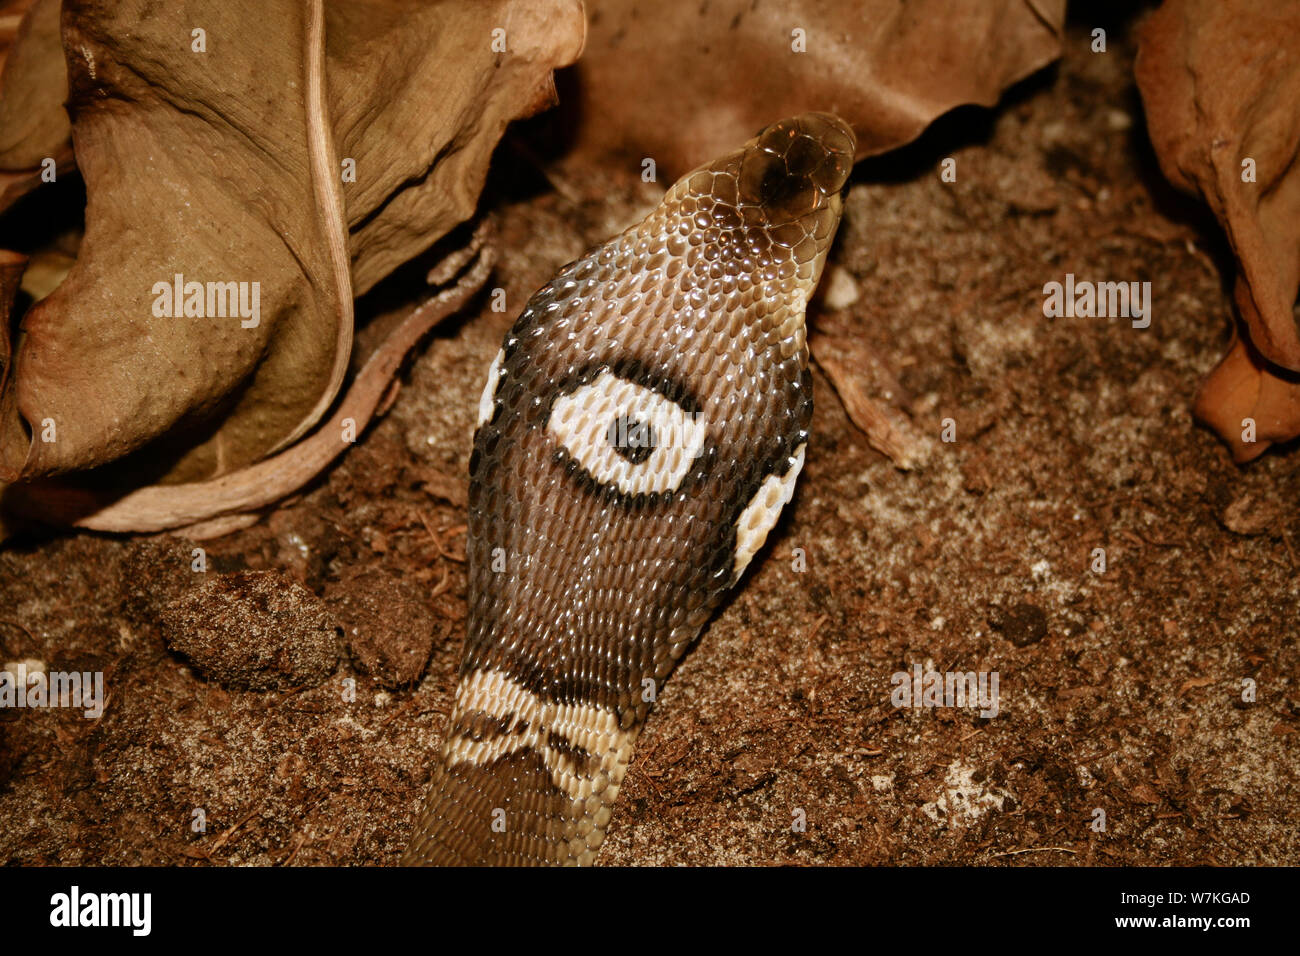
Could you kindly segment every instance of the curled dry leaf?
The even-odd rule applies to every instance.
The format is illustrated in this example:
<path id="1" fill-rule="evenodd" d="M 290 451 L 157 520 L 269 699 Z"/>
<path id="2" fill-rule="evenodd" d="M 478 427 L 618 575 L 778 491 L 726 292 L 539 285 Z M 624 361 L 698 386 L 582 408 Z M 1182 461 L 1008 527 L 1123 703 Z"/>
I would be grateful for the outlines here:
<path id="1" fill-rule="evenodd" d="M 236 472 L 286 447 L 311 428 L 334 402 L 350 360 L 353 296 L 428 247 L 472 212 L 493 146 L 508 122 L 552 100 L 551 71 L 578 56 L 585 30 L 579 0 L 546 3 L 394 0 L 235 3 L 215 0 L 164 8 L 142 0 L 64 0 L 63 29 L 75 154 L 87 188 L 86 230 L 76 264 L 59 287 L 27 313 L 0 407 L 0 463 L 7 478 L 49 475 L 99 466 L 146 448 L 119 468 L 125 486 L 205 482 Z M 504 30 L 505 53 L 493 49 L 493 29 Z"/>
<path id="2" fill-rule="evenodd" d="M 141 4 L 70 0 L 65 5 L 64 33 L 77 160 L 87 187 L 86 229 L 77 262 L 60 287 L 26 314 L 11 383 L 17 413 L 0 422 L 0 453 L 8 468 L 26 477 L 84 469 L 120 458 L 182 422 L 191 428 L 169 452 L 167 479 L 195 481 L 246 465 L 303 433 L 333 400 L 347 365 L 352 330 L 351 295 L 344 249 L 341 186 L 335 173 L 322 78 L 323 30 L 319 7 L 265 4 L 255 28 L 239 5 L 215 5 L 204 11 L 160 10 L 149 16 Z"/>
<path id="3" fill-rule="evenodd" d="M 353 281 L 357 296 L 474 214 L 493 149 L 511 120 L 533 114 L 556 103 L 552 71 L 575 61 L 583 49 L 586 28 L 582 0 L 352 0 L 327 7 L 327 73 L 332 117 L 340 156 L 354 159 L 358 174 L 346 193 Z M 505 52 L 494 52 L 493 42 L 505 45 Z"/>
<path id="4" fill-rule="evenodd" d="M 933 119 L 961 104 L 994 104 L 1004 89 L 1059 57 L 1065 0 L 858 0 L 852 3 L 818 0 L 758 4 L 748 0 L 662 5 L 639 0 L 609 0 L 592 9 L 588 49 L 576 68 L 578 115 L 603 119 L 578 125 L 576 148 L 579 160 L 591 161 L 602 155 L 653 158 L 667 179 L 747 138 L 773 119 L 814 109 L 829 110 L 851 122 L 857 134 L 859 159 L 914 140 Z"/>
<path id="5" fill-rule="evenodd" d="M 370 355 L 341 402 L 319 429 L 286 450 L 242 469 L 202 482 L 141 487 L 120 496 L 109 490 L 51 481 L 34 486 L 14 485 L 9 492 L 10 503 L 23 513 L 59 525 L 74 525 L 103 531 L 124 532 L 159 531 L 183 526 L 194 541 L 217 537 L 250 524 L 257 517 L 249 513 L 273 503 L 308 483 L 348 447 L 350 435 L 359 434 L 379 411 L 405 355 L 434 325 L 456 312 L 482 287 L 494 262 L 490 250 L 480 251 L 481 234 L 457 259 L 471 262 L 457 282 L 408 314 Z"/>
<path id="6" fill-rule="evenodd" d="M 7 329 L 11 310 L 28 260 L 25 256 L 6 250 L 0 250 L 0 329 Z M 0 369 L 7 367 L 10 359 L 10 343 L 8 335 L 0 335 Z M 0 528 L 0 537 L 4 536 Z"/>
<path id="7" fill-rule="evenodd" d="M 1251 460 L 1272 444 L 1300 436 L 1300 341 L 1293 309 L 1300 283 L 1300 118 L 1300 7 L 1294 4 L 1259 5 L 1233 0 L 1168 0 L 1142 24 L 1136 71 L 1151 137 L 1163 172 L 1175 186 L 1204 198 L 1224 228 L 1239 266 L 1233 296 L 1243 324 L 1226 357 L 1201 385 L 1195 413 L 1228 442 L 1237 461 Z"/>
<path id="8" fill-rule="evenodd" d="M 54 161 L 56 174 L 73 168 L 69 118 L 63 107 L 67 92 L 66 73 L 60 41 L 60 0 L 27 0 L 5 6 L 0 12 L 0 48 L 4 66 L 0 70 L 0 212 L 12 205 L 16 200 L 42 183 L 43 163 L 48 159 Z"/>
<path id="9" fill-rule="evenodd" d="M 7 250 L 0 250 L 0 328 L 4 328 L 21 280 L 27 261 L 27 257 Z M 0 336 L 0 368 L 5 365 L 9 358 L 9 341 L 7 336 Z"/>

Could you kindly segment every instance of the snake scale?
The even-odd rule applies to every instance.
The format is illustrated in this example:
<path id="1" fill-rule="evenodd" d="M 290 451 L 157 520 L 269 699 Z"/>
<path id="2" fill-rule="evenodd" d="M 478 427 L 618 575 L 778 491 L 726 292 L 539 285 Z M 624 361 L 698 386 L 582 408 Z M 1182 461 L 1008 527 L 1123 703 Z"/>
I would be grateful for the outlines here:
<path id="1" fill-rule="evenodd" d="M 480 405 L 470 467 L 468 554 L 470 622 L 444 747 L 403 861 L 409 864 L 462 865 L 587 864 L 597 855 L 638 734 L 658 688 L 745 569 L 790 499 L 804 458 L 813 404 L 804 316 L 840 219 L 856 142 L 851 127 L 830 114 L 812 113 L 774 123 L 740 148 L 682 177 L 644 220 L 564 268 L 528 302 L 491 367 Z"/>

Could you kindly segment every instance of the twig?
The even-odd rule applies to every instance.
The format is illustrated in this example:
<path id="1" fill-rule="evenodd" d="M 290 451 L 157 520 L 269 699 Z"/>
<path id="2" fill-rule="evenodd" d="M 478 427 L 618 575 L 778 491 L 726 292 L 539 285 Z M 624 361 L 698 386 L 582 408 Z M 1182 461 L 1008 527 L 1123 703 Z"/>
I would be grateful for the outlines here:
<path id="1" fill-rule="evenodd" d="M 259 811 L 265 803 L 265 798 L 262 799 L 246 814 L 237 821 L 217 838 L 211 847 L 206 849 L 209 855 L 210 855 L 225 845 L 233 834 Z"/>
<path id="2" fill-rule="evenodd" d="M 1048 852 L 1062 852 L 1077 856 L 1077 851 L 1070 848 L 1062 847 L 1034 847 L 1005 852 L 991 855 L 989 859 L 999 858 L 1018 855 L 1027 853 Z"/>

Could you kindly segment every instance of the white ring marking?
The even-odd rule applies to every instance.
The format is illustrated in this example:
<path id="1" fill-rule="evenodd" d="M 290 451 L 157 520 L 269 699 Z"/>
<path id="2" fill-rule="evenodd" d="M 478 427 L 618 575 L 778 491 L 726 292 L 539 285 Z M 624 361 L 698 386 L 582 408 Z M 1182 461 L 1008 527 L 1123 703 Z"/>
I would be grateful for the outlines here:
<path id="1" fill-rule="evenodd" d="M 627 495 L 675 491 L 702 452 L 707 430 L 703 421 L 654 390 L 604 371 L 592 382 L 555 401 L 546 427 L 558 443 L 598 482 L 614 486 Z M 626 445 L 628 439 L 643 440 L 647 432 L 627 426 L 627 422 L 648 426 L 651 445 L 649 456 L 637 464 L 627 459 L 611 442 L 611 425 L 615 425 L 616 437 Z M 621 418 L 625 423 L 621 430 L 616 427 Z"/>

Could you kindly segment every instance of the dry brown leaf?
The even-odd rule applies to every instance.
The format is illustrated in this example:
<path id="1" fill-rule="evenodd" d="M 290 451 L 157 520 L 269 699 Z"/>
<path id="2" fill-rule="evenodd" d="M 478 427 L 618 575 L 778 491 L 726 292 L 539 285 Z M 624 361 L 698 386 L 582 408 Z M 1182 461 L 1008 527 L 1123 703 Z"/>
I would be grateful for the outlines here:
<path id="1" fill-rule="evenodd" d="M 494 263 L 490 249 L 480 253 L 481 233 L 469 247 L 452 258 L 469 263 L 459 281 L 408 314 L 371 354 L 337 408 L 320 428 L 285 451 L 243 469 L 203 482 L 141 488 L 120 496 L 105 488 L 89 488 L 56 480 L 11 487 L 5 503 L 16 512 L 57 525 L 74 525 L 104 531 L 157 531 L 183 526 L 194 541 L 219 536 L 250 524 L 257 517 L 248 513 L 272 504 L 308 483 L 349 446 L 347 421 L 353 422 L 350 430 L 359 434 L 380 408 L 393 383 L 394 376 L 406 353 L 435 325 L 457 311 L 480 289 Z"/>
<path id="2" fill-rule="evenodd" d="M 556 98 L 552 70 L 574 61 L 583 49 L 585 22 L 581 0 L 440 0 L 349 0 L 329 5 L 327 23 L 328 48 L 328 73 L 334 129 L 340 156 L 355 159 L 359 177 L 347 190 L 349 239 L 354 287 L 358 295 L 474 214 L 493 150 L 509 122 L 553 105 Z M 493 30 L 502 30 L 507 53 L 492 52 Z"/>
<path id="3" fill-rule="evenodd" d="M 10 54 L 20 32 L 24 19 L 34 4 L 36 0 L 0 0 L 0 72 L 2 72 L 5 60 Z"/>
<path id="4" fill-rule="evenodd" d="M 28 260 L 25 256 L 6 250 L 0 250 L 0 328 L 7 328 L 8 319 Z M 10 344 L 7 336 L 0 336 L 0 368 L 8 362 Z"/>
<path id="5" fill-rule="evenodd" d="M 73 169 L 69 119 L 63 105 L 67 92 L 66 73 L 60 45 L 60 0 L 13 3 L 0 12 L 0 37 L 5 40 L 0 81 L 0 211 L 42 183 L 42 161 L 54 159 L 57 175 Z"/>
<path id="6" fill-rule="evenodd" d="M 1232 349 L 1201 386 L 1195 412 L 1229 443 L 1238 462 L 1255 458 L 1272 443 L 1300 436 L 1300 337 L 1292 310 L 1300 284 L 1300 118 L 1300 6 L 1293 4 L 1258 5 L 1237 0 L 1169 0 L 1142 24 L 1136 70 L 1151 138 L 1164 173 L 1176 187 L 1203 197 L 1225 230 L 1239 267 L 1233 296 L 1250 343 L 1235 339 Z M 1255 441 L 1242 440 L 1247 417 L 1255 421 Z M 1252 163 L 1255 181 L 1242 181 L 1245 163 Z"/>
<path id="7" fill-rule="evenodd" d="M 859 0 L 853 3 L 818 0 L 760 4 L 745 0 L 664 5 L 643 0 L 611 0 L 592 7 L 588 49 L 576 68 L 577 161 L 592 162 L 603 156 L 654 157 L 665 180 L 745 139 L 774 118 L 813 109 L 830 110 L 851 122 L 858 136 L 858 158 L 885 151 L 913 140 L 934 118 L 963 103 L 994 105 L 1004 89 L 1059 57 L 1065 0 Z M 805 52 L 794 51 L 801 38 Z"/>
<path id="8" fill-rule="evenodd" d="M 61 285 L 27 314 L 4 399 L 0 459 L 9 476 L 50 475 L 102 465 L 149 446 L 129 463 L 128 481 L 197 482 L 232 473 L 284 447 L 309 430 L 334 400 L 347 367 L 352 337 L 352 295 L 424 249 L 472 211 L 492 148 L 508 121 L 551 101 L 551 69 L 573 60 L 583 45 L 582 10 L 577 0 L 537 3 L 395 0 L 296 3 L 290 0 L 249 4 L 209 1 L 177 10 L 138 0 L 65 0 L 63 24 L 77 160 L 87 185 L 86 234 L 75 266 Z M 220 317 L 159 315 L 177 274 L 187 283 L 237 283 L 250 313 L 256 291 L 260 314 Z M 194 312 L 210 295 L 193 286 L 182 296 Z M 341 160 L 355 160 L 356 182 L 343 183 Z M 505 29 L 506 53 L 491 48 L 495 28 Z"/>
<path id="9" fill-rule="evenodd" d="M 352 333 L 351 297 L 343 235 L 341 187 L 335 172 L 321 73 L 323 47 L 319 5 L 263 4 L 255 31 L 239 6 L 213 4 L 208 10 L 145 10 L 142 2 L 67 0 L 64 23 L 77 160 L 87 187 L 86 230 L 76 265 L 57 290 L 26 314 L 12 382 L 22 420 L 0 422 L 0 452 L 10 467 L 26 476 L 61 473 L 114 461 L 191 416 L 207 423 L 218 410 L 223 424 L 216 434 L 170 449 L 172 481 L 195 481 L 244 466 L 303 433 L 332 401 L 346 368 Z M 178 275 L 183 283 L 238 283 L 248 305 L 243 318 L 158 314 Z M 202 285 L 190 285 L 183 296 L 197 311 L 209 298 Z M 204 29 L 206 53 L 191 48 L 192 29 Z"/>
<path id="10" fill-rule="evenodd" d="M 1228 443 L 1237 462 L 1242 463 L 1258 457 L 1273 443 L 1285 442 L 1300 434 L 1300 385 L 1296 376 L 1265 360 L 1253 346 L 1235 334 L 1228 353 L 1202 382 L 1193 408 L 1194 414 Z M 1245 438 L 1253 431 L 1254 442 Z"/>

